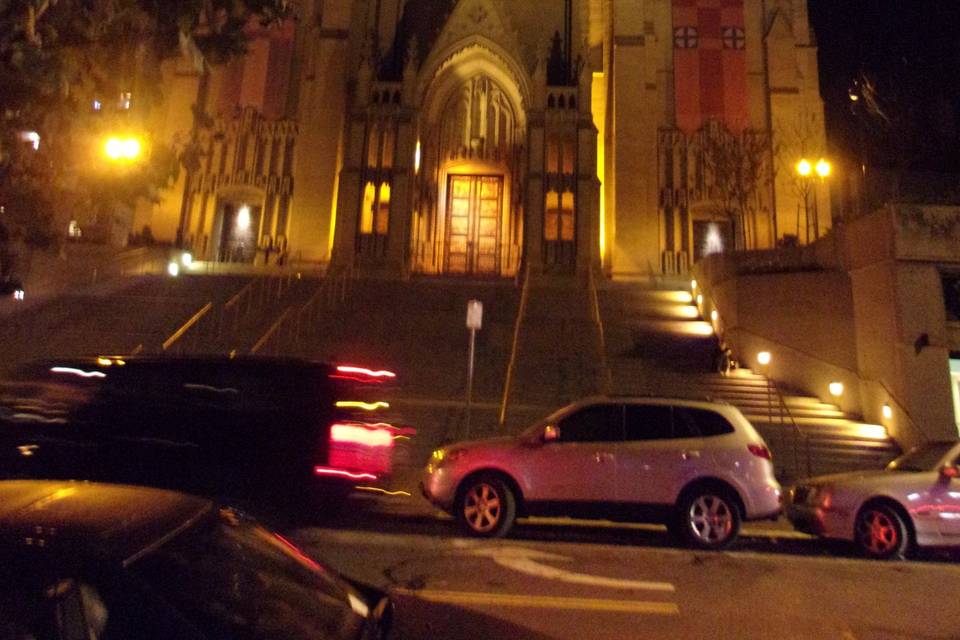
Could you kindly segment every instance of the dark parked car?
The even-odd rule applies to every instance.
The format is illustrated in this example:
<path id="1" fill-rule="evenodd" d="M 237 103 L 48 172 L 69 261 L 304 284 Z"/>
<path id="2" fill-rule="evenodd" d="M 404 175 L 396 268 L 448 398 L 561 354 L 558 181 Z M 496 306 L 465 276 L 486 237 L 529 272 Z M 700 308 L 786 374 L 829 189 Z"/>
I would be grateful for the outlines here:
<path id="1" fill-rule="evenodd" d="M 285 500 L 302 508 L 304 497 L 328 505 L 343 497 L 354 484 L 376 482 L 390 473 L 393 444 L 398 430 L 377 418 L 378 400 L 395 375 L 390 372 L 288 359 L 204 357 L 95 357 L 32 363 L 0 387 L 0 477 L 81 479 L 153 486 L 245 501 L 266 499 L 272 505 Z"/>
<path id="2" fill-rule="evenodd" d="M 365 639 L 385 637 L 392 610 L 391 602 L 373 590 L 355 587 L 312 559 L 281 537 L 231 510 L 218 508 L 207 500 L 173 492 L 138 487 L 62 481 L 4 481 L 0 483 L 0 562 L 5 569 L 0 584 L 0 640 L 178 639 L 199 640 L 207 638 L 280 639 Z"/>

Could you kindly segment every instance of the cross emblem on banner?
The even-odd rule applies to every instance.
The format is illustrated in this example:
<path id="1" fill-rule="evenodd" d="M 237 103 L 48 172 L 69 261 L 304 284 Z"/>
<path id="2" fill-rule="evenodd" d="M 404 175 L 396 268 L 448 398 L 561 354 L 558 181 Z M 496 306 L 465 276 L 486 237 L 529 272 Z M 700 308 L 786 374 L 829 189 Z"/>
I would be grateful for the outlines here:
<path id="1" fill-rule="evenodd" d="M 698 31 L 696 27 L 688 26 L 679 27 L 674 30 L 674 43 L 676 48 L 681 49 L 692 49 L 698 47 L 699 41 Z"/>
<path id="2" fill-rule="evenodd" d="M 726 27 L 722 29 L 722 41 L 724 49 L 745 49 L 746 42 L 745 33 L 743 29 L 739 27 Z"/>

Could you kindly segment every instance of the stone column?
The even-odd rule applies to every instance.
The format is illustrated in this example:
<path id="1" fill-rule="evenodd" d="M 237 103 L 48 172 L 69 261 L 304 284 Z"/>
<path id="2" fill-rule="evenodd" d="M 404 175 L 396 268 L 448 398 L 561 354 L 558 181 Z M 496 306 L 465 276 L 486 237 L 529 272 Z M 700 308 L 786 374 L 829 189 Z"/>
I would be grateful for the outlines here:
<path id="1" fill-rule="evenodd" d="M 599 249 L 600 182 L 597 176 L 597 130 L 592 118 L 591 109 L 592 71 L 585 65 L 579 80 L 578 103 L 577 144 L 578 148 L 576 174 L 577 185 L 576 204 L 576 271 L 579 276 L 587 276 L 590 270 L 600 270 Z"/>
<path id="2" fill-rule="evenodd" d="M 547 82 L 544 58 L 540 57 L 533 78 L 533 103 L 527 114 L 527 172 L 524 196 L 525 200 L 524 243 L 523 252 L 525 264 L 532 274 L 541 274 L 544 268 L 543 242 L 544 207 L 545 203 L 544 182 L 545 122 L 544 115 Z"/>
<path id="3" fill-rule="evenodd" d="M 365 107 L 369 102 L 373 72 L 368 60 L 364 59 L 360 63 L 351 109 L 346 122 L 343 142 L 344 146 L 343 166 L 340 173 L 337 197 L 334 239 L 330 264 L 334 268 L 354 266 L 356 258 L 355 241 L 357 233 L 363 187 L 361 183 L 363 166 L 366 161 L 366 116 Z"/>

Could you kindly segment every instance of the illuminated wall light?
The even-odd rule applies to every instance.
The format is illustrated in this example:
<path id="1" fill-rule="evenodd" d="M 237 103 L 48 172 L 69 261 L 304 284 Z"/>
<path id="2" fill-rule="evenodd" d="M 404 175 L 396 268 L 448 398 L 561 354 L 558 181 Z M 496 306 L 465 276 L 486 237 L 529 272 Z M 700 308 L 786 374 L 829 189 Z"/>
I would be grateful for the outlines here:
<path id="1" fill-rule="evenodd" d="M 695 291 L 697 289 L 698 283 L 696 279 L 692 279 L 690 283 L 691 289 Z"/>
<path id="2" fill-rule="evenodd" d="M 416 143 L 414 155 L 414 169 L 415 173 L 419 173 L 421 165 L 422 152 L 421 149 L 421 142 L 418 140 Z"/>
<path id="3" fill-rule="evenodd" d="M 23 301 L 25 297 L 25 293 L 23 289 L 19 289 L 15 290 L 13 295 L 15 301 Z"/>
<path id="4" fill-rule="evenodd" d="M 192 265 L 193 261 L 193 255 L 189 252 L 184 252 L 181 256 L 181 262 L 183 266 L 188 268 Z"/>
<path id="5" fill-rule="evenodd" d="M 703 302 L 703 298 L 702 294 L 698 294 L 696 298 L 697 306 L 702 306 Z"/>
<path id="6" fill-rule="evenodd" d="M 891 406 L 886 403 L 882 407 L 882 415 L 885 420 L 890 420 L 893 416 L 893 412 Z"/>
<path id="7" fill-rule="evenodd" d="M 34 131 L 25 131 L 21 133 L 21 139 L 26 142 L 29 142 L 34 150 L 39 150 L 40 142 L 40 136 L 38 132 Z"/>
<path id="8" fill-rule="evenodd" d="M 718 310 L 714 309 L 712 309 L 710 315 L 711 319 L 713 322 L 717 322 L 719 318 Z"/>
<path id="9" fill-rule="evenodd" d="M 771 361 L 772 357 L 769 351 L 762 351 L 757 354 L 757 361 L 760 365 L 764 366 L 768 365 Z"/>
<path id="10" fill-rule="evenodd" d="M 844 386 L 842 382 L 835 381 L 828 384 L 829 391 L 832 396 L 837 398 L 843 395 L 844 390 Z"/>
<path id="11" fill-rule="evenodd" d="M 249 206 L 243 204 L 237 211 L 235 226 L 239 231 L 244 232 L 250 228 L 251 222 L 251 214 Z"/>
<path id="12" fill-rule="evenodd" d="M 180 269 L 179 263 L 175 261 L 168 262 L 167 271 L 168 275 L 172 277 L 178 277 Z"/>

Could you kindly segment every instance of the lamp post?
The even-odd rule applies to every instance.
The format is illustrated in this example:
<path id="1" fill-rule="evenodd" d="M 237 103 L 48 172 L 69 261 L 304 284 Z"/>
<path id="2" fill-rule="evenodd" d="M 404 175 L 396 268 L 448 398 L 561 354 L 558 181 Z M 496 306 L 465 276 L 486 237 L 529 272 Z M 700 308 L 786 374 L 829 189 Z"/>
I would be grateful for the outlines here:
<path id="1" fill-rule="evenodd" d="M 799 190 L 803 200 L 803 207 L 805 227 L 806 243 L 810 242 L 810 230 L 813 225 L 813 237 L 815 241 L 819 236 L 818 208 L 816 202 L 816 193 L 814 193 L 814 211 L 813 222 L 811 226 L 809 195 L 813 184 L 814 176 L 818 177 L 821 183 L 832 173 L 832 166 L 826 159 L 820 158 L 815 164 L 805 158 L 800 158 L 795 167 L 798 178 Z M 798 206 L 797 223 L 797 238 L 800 239 L 800 214 Z"/>

